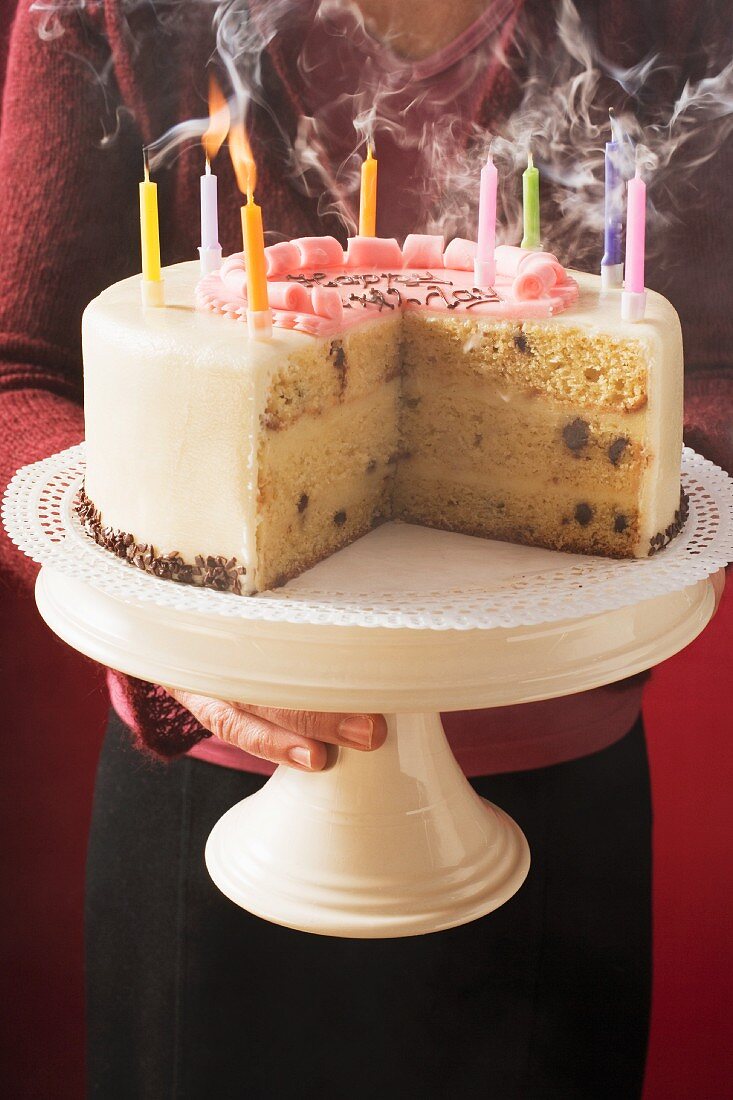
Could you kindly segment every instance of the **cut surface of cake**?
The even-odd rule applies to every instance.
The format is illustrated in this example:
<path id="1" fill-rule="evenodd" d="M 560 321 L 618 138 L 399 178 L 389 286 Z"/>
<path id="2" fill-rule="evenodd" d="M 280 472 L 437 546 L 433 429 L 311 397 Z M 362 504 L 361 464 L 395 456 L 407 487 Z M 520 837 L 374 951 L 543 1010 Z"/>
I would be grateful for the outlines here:
<path id="1" fill-rule="evenodd" d="M 662 296 L 648 291 L 645 319 L 634 323 L 620 320 L 620 291 L 601 292 L 599 277 L 565 270 L 549 255 L 497 248 L 498 280 L 493 288 L 474 288 L 470 242 L 453 242 L 444 251 L 440 237 L 410 237 L 401 250 L 396 242 L 356 237 L 346 256 L 333 238 L 307 238 L 266 249 L 274 328 L 271 340 L 248 339 L 241 256 L 228 259 L 219 272 L 200 280 L 197 263 L 165 269 L 165 307 L 143 308 L 138 277 L 113 285 L 88 306 L 83 323 L 87 471 L 79 514 L 98 543 L 157 576 L 247 595 L 282 584 L 389 518 L 552 549 L 620 557 L 644 556 L 666 545 L 684 520 L 679 491 L 682 420 L 682 347 L 678 315 Z"/>

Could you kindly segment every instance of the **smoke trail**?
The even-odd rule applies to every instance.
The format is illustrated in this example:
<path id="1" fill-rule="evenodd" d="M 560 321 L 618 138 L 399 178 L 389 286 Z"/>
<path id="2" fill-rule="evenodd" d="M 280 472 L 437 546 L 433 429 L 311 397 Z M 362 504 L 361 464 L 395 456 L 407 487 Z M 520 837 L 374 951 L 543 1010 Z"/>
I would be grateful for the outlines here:
<path id="1" fill-rule="evenodd" d="M 515 64 L 518 53 L 524 76 L 518 106 L 493 135 L 457 114 L 453 101 L 436 103 L 429 80 L 412 85 L 405 64 L 390 65 L 383 57 L 365 63 L 356 82 L 298 120 L 296 132 L 288 134 L 266 89 L 266 53 L 276 38 L 286 33 L 305 8 L 300 0 L 270 0 L 253 14 L 246 0 L 178 0 L 156 5 L 154 0 L 120 0 L 125 14 L 152 5 L 160 26 L 173 35 L 185 1 L 210 8 L 216 60 L 226 75 L 233 118 L 245 120 L 253 104 L 267 114 L 283 170 L 294 189 L 317 199 L 320 214 L 337 215 L 349 232 L 354 232 L 361 160 L 367 140 L 390 134 L 409 154 L 414 167 L 415 224 L 405 225 L 405 231 L 443 232 L 447 237 L 474 235 L 478 174 L 490 141 L 500 177 L 499 240 L 515 242 L 521 238 L 521 176 L 530 147 L 542 175 L 544 195 L 552 191 L 552 207 L 543 211 L 544 244 L 576 267 L 597 263 L 603 226 L 603 146 L 610 136 L 608 106 L 616 109 L 615 137 L 634 144 L 636 162 L 647 179 L 650 223 L 649 250 L 661 249 L 665 234 L 653 231 L 681 217 L 681 210 L 702 199 L 695 189 L 699 173 L 733 131 L 733 62 L 694 81 L 684 79 L 664 56 L 652 53 L 626 69 L 604 58 L 572 0 L 559 0 L 556 6 L 557 28 L 551 47 L 533 38 L 529 20 L 522 25 L 512 49 L 505 51 L 500 39 L 490 47 L 500 64 Z M 370 38 L 359 7 L 341 0 L 321 0 L 314 5 L 312 25 L 322 31 L 319 37 L 305 33 L 295 60 L 296 75 L 305 82 L 318 82 L 326 59 L 316 46 L 328 35 L 328 69 L 338 73 L 358 37 Z M 183 120 L 152 144 L 152 167 L 164 168 L 188 142 L 199 141 L 207 120 Z M 68 13 L 84 9 L 86 0 L 35 0 L 40 35 L 47 40 L 60 37 Z M 110 99 L 110 72 L 95 73 L 109 121 L 105 142 L 111 145 L 125 111 Z M 459 94 L 479 78 L 488 58 L 485 48 L 467 57 L 459 68 Z M 663 73 L 667 86 L 682 85 L 676 95 L 661 101 L 652 88 Z"/>

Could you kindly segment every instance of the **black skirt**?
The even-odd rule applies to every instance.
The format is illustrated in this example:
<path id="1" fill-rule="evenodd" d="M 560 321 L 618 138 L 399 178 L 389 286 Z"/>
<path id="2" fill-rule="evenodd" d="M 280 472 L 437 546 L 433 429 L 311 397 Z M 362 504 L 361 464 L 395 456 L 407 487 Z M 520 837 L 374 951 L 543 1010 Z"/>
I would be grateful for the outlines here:
<path id="1" fill-rule="evenodd" d="M 132 748 L 125 727 L 112 717 L 100 759 L 88 860 L 87 925 L 88 1060 L 90 1095 L 97 1100 L 227 1100 L 235 1097 L 255 1100 L 447 1098 L 629 1100 L 641 1095 L 650 1005 L 651 814 L 648 768 L 641 719 L 623 740 L 592 756 L 548 768 L 471 780 L 477 791 L 511 813 L 528 836 L 533 858 L 528 879 L 517 895 L 499 910 L 468 925 L 428 936 L 389 940 L 351 940 L 304 934 L 265 922 L 232 905 L 211 883 L 202 858 L 208 831 L 231 805 L 260 788 L 264 778 L 188 759 L 166 764 L 151 763 Z"/>

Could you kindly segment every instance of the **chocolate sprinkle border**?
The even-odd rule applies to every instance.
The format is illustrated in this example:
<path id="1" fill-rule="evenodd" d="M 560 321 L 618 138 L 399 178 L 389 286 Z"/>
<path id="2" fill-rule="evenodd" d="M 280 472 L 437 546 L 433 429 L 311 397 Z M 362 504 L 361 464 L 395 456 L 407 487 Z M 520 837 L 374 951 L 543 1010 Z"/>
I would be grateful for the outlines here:
<path id="1" fill-rule="evenodd" d="M 101 515 L 82 487 L 75 498 L 74 507 L 86 532 L 99 546 L 139 569 L 159 578 L 199 587 L 205 587 L 242 596 L 240 579 L 246 572 L 246 568 L 238 564 L 236 558 L 208 555 L 197 555 L 194 563 L 188 562 L 176 551 L 160 555 L 152 544 L 138 543 L 132 535 L 102 523 Z"/>
<path id="2" fill-rule="evenodd" d="M 650 539 L 650 546 L 646 556 L 652 556 L 669 545 L 676 536 L 682 530 L 689 515 L 689 496 L 681 487 L 680 492 L 680 506 L 675 512 L 673 522 L 668 525 L 665 530 L 654 535 Z"/>

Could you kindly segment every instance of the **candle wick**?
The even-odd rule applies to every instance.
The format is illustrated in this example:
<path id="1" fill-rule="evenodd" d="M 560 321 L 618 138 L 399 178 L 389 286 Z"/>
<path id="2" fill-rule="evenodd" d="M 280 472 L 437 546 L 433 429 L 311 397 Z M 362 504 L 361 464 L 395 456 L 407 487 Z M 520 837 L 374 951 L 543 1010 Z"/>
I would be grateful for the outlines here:
<path id="1" fill-rule="evenodd" d="M 143 145 L 143 156 L 144 178 L 145 182 L 149 182 L 149 156 L 147 148 Z"/>
<path id="2" fill-rule="evenodd" d="M 205 171 L 207 175 L 211 173 L 210 159 L 209 159 L 208 152 L 205 157 Z"/>
<path id="3" fill-rule="evenodd" d="M 532 149 L 528 150 L 528 154 L 527 165 L 529 169 L 534 167 L 533 155 L 531 150 Z"/>
<path id="4" fill-rule="evenodd" d="M 367 159 L 372 161 L 373 157 L 373 142 L 371 138 L 367 141 Z"/>

